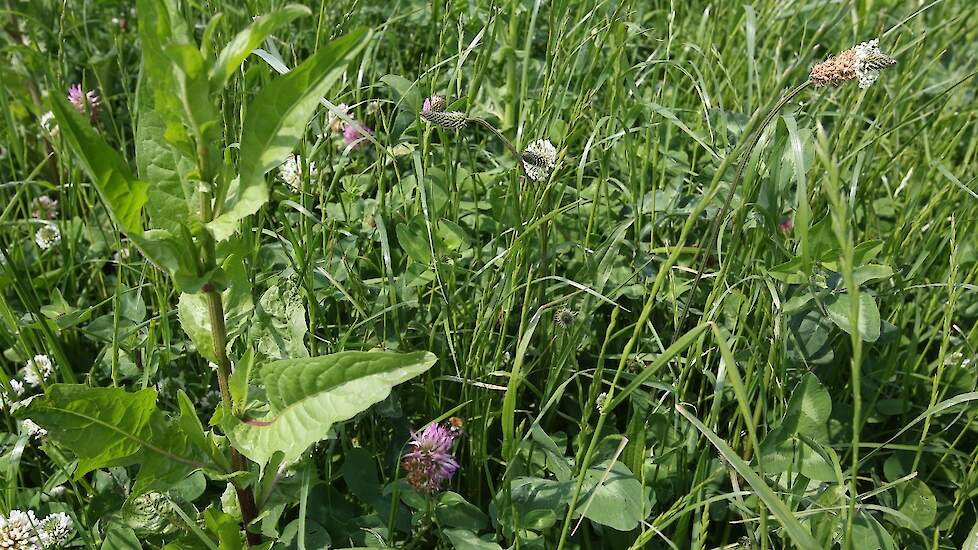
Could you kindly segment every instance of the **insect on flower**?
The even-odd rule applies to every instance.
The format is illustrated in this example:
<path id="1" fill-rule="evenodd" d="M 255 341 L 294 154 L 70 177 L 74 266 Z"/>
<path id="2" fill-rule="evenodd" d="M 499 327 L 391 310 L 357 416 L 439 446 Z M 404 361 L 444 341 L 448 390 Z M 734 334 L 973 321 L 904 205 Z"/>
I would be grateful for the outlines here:
<path id="1" fill-rule="evenodd" d="M 878 48 L 878 39 L 861 43 L 832 57 L 821 63 L 814 65 L 809 76 L 816 87 L 831 85 L 836 86 L 851 80 L 857 80 L 859 87 L 865 89 L 871 86 L 878 78 L 882 70 L 896 64 L 897 60 L 885 54 Z"/>

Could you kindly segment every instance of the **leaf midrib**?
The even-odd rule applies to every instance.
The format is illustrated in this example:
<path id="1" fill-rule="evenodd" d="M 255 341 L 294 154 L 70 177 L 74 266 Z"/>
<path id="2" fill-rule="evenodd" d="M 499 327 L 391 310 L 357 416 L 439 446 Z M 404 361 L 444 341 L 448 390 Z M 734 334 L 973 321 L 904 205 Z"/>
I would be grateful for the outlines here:
<path id="1" fill-rule="evenodd" d="M 185 464 L 201 468 L 205 467 L 206 465 L 183 456 L 174 454 L 152 444 L 144 439 L 123 430 L 102 420 L 74 410 L 57 407 L 50 407 L 50 409 L 58 411 L 84 419 L 99 425 L 119 434 L 137 443 L 143 447 L 151 450 L 163 456 Z"/>

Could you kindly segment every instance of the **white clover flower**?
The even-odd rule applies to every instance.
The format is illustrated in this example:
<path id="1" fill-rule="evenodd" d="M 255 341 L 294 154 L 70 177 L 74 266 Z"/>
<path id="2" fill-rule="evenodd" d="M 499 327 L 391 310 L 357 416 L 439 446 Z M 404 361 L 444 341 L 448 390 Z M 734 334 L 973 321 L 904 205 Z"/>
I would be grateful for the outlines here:
<path id="1" fill-rule="evenodd" d="M 23 370 L 23 376 L 25 381 L 30 385 L 34 387 L 40 386 L 43 382 L 48 380 L 54 371 L 53 364 L 47 355 L 35 355 L 33 359 L 28 360 Z"/>
<path id="2" fill-rule="evenodd" d="M 597 409 L 598 409 L 599 413 L 603 413 L 607 404 L 607 396 L 608 398 L 607 392 L 603 392 L 597 396 L 595 403 Z"/>
<path id="3" fill-rule="evenodd" d="M 37 439 L 41 439 L 48 434 L 47 430 L 38 425 L 30 419 L 26 419 L 22 421 L 21 425 L 24 431 L 32 438 Z"/>
<path id="4" fill-rule="evenodd" d="M 37 231 L 35 235 L 35 242 L 42 250 L 46 250 L 57 244 L 61 239 L 61 235 L 57 225 L 50 223 L 46 223 L 39 229 Z"/>
<path id="5" fill-rule="evenodd" d="M 73 523 L 71 517 L 62 512 L 47 515 L 37 526 L 37 531 L 40 541 L 43 546 L 61 546 L 68 542 L 71 537 L 73 529 Z"/>
<path id="6" fill-rule="evenodd" d="M 380 111 L 382 103 L 377 100 L 372 100 L 368 102 L 365 110 L 367 115 L 373 115 Z"/>
<path id="7" fill-rule="evenodd" d="M 32 216 L 37 219 L 44 220 L 56 220 L 58 216 L 59 202 L 46 195 L 42 195 L 33 200 L 33 205 Z"/>
<path id="8" fill-rule="evenodd" d="M 116 251 L 113 257 L 113 261 L 118 264 L 122 263 L 128 260 L 131 256 L 131 250 L 128 246 L 124 245 L 117 251 Z"/>
<path id="9" fill-rule="evenodd" d="M 40 540 L 35 531 L 35 527 L 38 523 L 34 512 L 29 510 L 26 512 L 14 509 L 6 516 L 0 515 L 0 548 L 7 550 L 40 550 Z"/>
<path id="10" fill-rule="evenodd" d="M 345 121 L 339 116 L 331 110 L 327 114 L 327 125 L 334 133 L 338 133 L 342 132 L 345 124 Z M 335 106 L 337 111 L 347 116 L 349 115 L 349 105 L 342 103 Z"/>
<path id="11" fill-rule="evenodd" d="M 56 137 L 59 132 L 59 127 L 52 112 L 48 111 L 41 116 L 39 121 L 42 128 L 52 137 Z"/>
<path id="12" fill-rule="evenodd" d="M 58 485 L 53 487 L 41 495 L 41 501 L 47 502 L 59 499 L 63 497 L 66 491 L 65 485 Z"/>
<path id="13" fill-rule="evenodd" d="M 302 178 L 301 157 L 297 155 L 292 155 L 279 168 L 279 175 L 284 182 L 288 184 L 291 189 L 297 192 L 301 190 Z M 308 166 L 311 179 L 317 175 L 318 171 L 314 163 L 310 162 Z"/>
<path id="14" fill-rule="evenodd" d="M 879 77 L 881 70 L 896 63 L 896 61 L 883 53 L 878 46 L 878 38 L 873 40 L 859 44 L 854 48 L 855 52 L 855 69 L 859 87 L 865 89 L 872 85 Z"/>
<path id="15" fill-rule="evenodd" d="M 556 149 L 549 139 L 539 139 L 529 144 L 522 154 L 522 161 L 528 176 L 535 181 L 543 181 L 547 179 L 554 168 L 556 163 Z"/>
<path id="16" fill-rule="evenodd" d="M 8 404 L 8 398 L 5 392 L 0 392 L 0 410 L 6 409 L 9 405 L 12 411 L 16 408 L 17 402 L 16 400 L 11 400 Z M 15 396 L 21 396 L 24 392 L 24 384 L 16 379 L 10 379 L 9 382 L 14 395 Z"/>

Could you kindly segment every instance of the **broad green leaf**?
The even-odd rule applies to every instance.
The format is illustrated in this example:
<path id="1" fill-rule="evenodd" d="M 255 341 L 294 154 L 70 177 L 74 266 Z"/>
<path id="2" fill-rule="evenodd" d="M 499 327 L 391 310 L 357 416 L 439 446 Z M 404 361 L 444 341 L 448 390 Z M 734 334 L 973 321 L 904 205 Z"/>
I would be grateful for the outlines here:
<path id="1" fill-rule="evenodd" d="M 154 110 L 160 115 L 165 127 L 164 135 L 167 141 L 189 158 L 193 158 L 196 152 L 182 119 L 182 107 L 171 61 L 165 51 L 166 46 L 172 42 L 188 44 L 191 39 L 186 23 L 182 19 L 179 11 L 171 0 L 137 0 L 138 28 L 142 53 L 142 65 L 144 72 L 140 79 L 138 108 L 140 123 L 144 112 Z"/>
<path id="2" fill-rule="evenodd" d="M 853 525 L 852 540 L 843 543 L 843 547 L 849 547 L 861 550 L 897 550 L 897 546 L 888 532 L 877 520 L 867 513 L 859 511 L 853 521 Z"/>
<path id="3" fill-rule="evenodd" d="M 790 469 L 800 473 L 813 480 L 822 481 L 839 481 L 839 477 L 830 460 L 826 458 L 830 450 L 813 439 L 795 435 L 784 438 L 782 432 L 774 429 L 763 441 L 761 447 L 761 461 L 763 465 L 765 474 L 775 474 L 784 472 Z"/>
<path id="4" fill-rule="evenodd" d="M 198 159 L 198 170 L 203 173 L 203 179 L 209 183 L 221 168 L 223 151 L 223 130 L 217 110 L 211 100 L 205 60 L 196 45 L 192 43 L 171 44 L 164 46 L 164 53 L 170 62 L 175 91 L 179 102 L 181 118 L 185 126 L 193 132 L 195 147 L 195 154 Z"/>
<path id="5" fill-rule="evenodd" d="M 284 289 L 278 285 L 272 285 L 261 297 L 255 313 L 256 322 L 254 327 L 257 332 L 257 351 L 263 356 L 273 359 L 295 359 L 308 357 L 309 354 L 305 346 L 305 337 L 308 331 L 306 321 L 306 311 L 304 303 L 297 288 Z"/>
<path id="6" fill-rule="evenodd" d="M 471 531 L 463 529 L 445 529 L 444 534 L 452 544 L 455 550 L 502 550 L 502 547 L 498 544 L 480 537 L 475 533 Z"/>
<path id="7" fill-rule="evenodd" d="M 137 169 L 141 178 L 148 183 L 148 200 L 145 206 L 153 226 L 165 229 L 176 234 L 193 219 L 199 219 L 196 204 L 196 191 L 186 178 L 186 174 L 194 169 L 193 161 L 180 154 L 167 143 L 164 136 L 166 123 L 158 112 L 149 109 L 140 111 L 135 144 Z"/>
<path id="8" fill-rule="evenodd" d="M 94 184 L 110 213 L 122 231 L 132 236 L 142 236 L 143 230 L 140 215 L 141 210 L 148 197 L 147 184 L 134 178 L 128 166 L 122 156 L 108 145 L 83 117 L 60 95 L 55 94 L 51 101 L 52 112 L 57 120 L 62 134 L 80 161 L 83 168 Z"/>
<path id="9" fill-rule="evenodd" d="M 101 545 L 101 550 L 141 550 L 142 547 L 132 528 L 121 524 L 113 523 L 108 529 Z"/>
<path id="10" fill-rule="evenodd" d="M 212 508 L 207 508 L 204 512 L 205 524 L 208 530 L 218 538 L 221 550 L 241 550 L 243 547 L 239 520 L 228 514 L 219 510 Z"/>
<path id="11" fill-rule="evenodd" d="M 490 519 L 477 507 L 467 501 L 460 495 L 451 491 L 447 491 L 440 494 L 435 505 L 435 514 L 441 526 L 465 529 L 473 531 L 478 531 L 487 527 Z"/>
<path id="12" fill-rule="evenodd" d="M 906 527 L 917 530 L 922 530 L 932 526 L 937 516 L 937 502 L 934 494 L 926 484 L 919 479 L 912 479 L 897 489 L 898 504 L 896 509 L 913 521 L 914 525 L 903 525 Z"/>
<path id="13" fill-rule="evenodd" d="M 835 511 L 845 509 L 846 501 L 846 486 L 839 484 L 827 486 L 823 492 L 814 500 L 809 508 L 815 512 L 806 522 L 811 528 L 813 534 L 823 548 L 831 548 L 843 526 L 845 519 L 843 515 Z"/>
<path id="14" fill-rule="evenodd" d="M 545 459 L 547 469 L 552 472 L 558 481 L 565 481 L 570 480 L 573 474 L 573 470 L 569 460 L 564 454 L 555 441 L 539 425 L 535 424 L 531 427 L 530 434 L 530 440 L 521 443 L 521 447 L 526 449 L 528 453 L 534 454 L 542 453 Z"/>
<path id="15" fill-rule="evenodd" d="M 867 264 L 858 267 L 853 271 L 853 275 L 856 285 L 861 285 L 870 281 L 885 280 L 893 276 L 894 271 L 890 266 L 878 264 Z"/>
<path id="16" fill-rule="evenodd" d="M 793 468 L 811 479 L 822 481 L 836 481 L 838 477 L 829 454 L 830 450 L 816 441 L 827 436 L 826 425 L 832 409 L 831 395 L 820 383 L 814 374 L 809 373 L 805 375 L 792 392 L 784 418 L 778 427 L 767 434 L 761 445 L 761 458 L 765 473 L 773 474 L 783 472 Z"/>
<path id="17" fill-rule="evenodd" d="M 427 230 L 423 219 L 416 217 L 408 222 L 398 224 L 395 229 L 396 236 L 401 247 L 407 254 L 411 258 L 415 261 L 426 266 L 431 264 L 432 255 L 430 246 L 427 235 Z"/>
<path id="18" fill-rule="evenodd" d="M 978 549 L 978 522 L 976 522 L 969 534 L 962 548 L 964 550 L 974 550 Z"/>
<path id="19" fill-rule="evenodd" d="M 398 97 L 400 107 L 405 108 L 414 113 L 418 113 L 421 111 L 423 104 L 421 93 L 416 83 L 398 75 L 390 74 L 382 77 L 380 80 L 394 90 Z"/>
<path id="20" fill-rule="evenodd" d="M 75 475 L 77 479 L 93 469 L 139 463 L 141 467 L 131 497 L 155 488 L 164 488 L 180 480 L 191 470 L 207 466 L 200 459 L 200 454 L 192 451 L 186 437 L 156 407 L 156 392 L 150 388 L 131 393 L 119 388 L 95 388 L 74 384 L 55 384 L 50 386 L 44 396 L 33 400 L 27 407 L 18 411 L 18 417 L 29 418 L 49 431 L 50 438 L 72 451 L 79 458 Z"/>
<path id="21" fill-rule="evenodd" d="M 216 92 L 222 89 L 247 56 L 257 47 L 273 32 L 280 27 L 301 16 L 311 15 L 311 10 L 304 6 L 296 4 L 289 4 L 269 14 L 259 17 L 245 29 L 239 32 L 225 47 L 220 53 L 210 72 L 211 91 Z"/>
<path id="22" fill-rule="evenodd" d="M 178 314 L 181 325 L 184 331 L 190 338 L 196 348 L 198 353 L 209 361 L 214 363 L 218 362 L 217 354 L 214 345 L 206 296 L 202 293 L 181 293 L 178 304 Z"/>
<path id="23" fill-rule="evenodd" d="M 788 342 L 788 349 L 789 357 L 799 362 L 814 364 L 824 364 L 830 362 L 835 357 L 830 340 L 830 336 L 833 329 L 831 322 L 823 317 L 816 308 L 794 314 L 788 322 L 789 335 Z"/>
<path id="24" fill-rule="evenodd" d="M 262 366 L 260 374 L 271 409 L 264 418 L 243 421 L 226 414 L 221 420 L 222 428 L 242 454 L 263 466 L 276 451 L 282 451 L 286 462 L 293 462 L 311 445 L 325 437 L 334 423 L 347 420 L 387 397 L 393 387 L 428 370 L 437 360 L 433 354 L 425 352 L 404 353 L 351 351 L 311 358 L 275 361 Z"/>
<path id="25" fill-rule="evenodd" d="M 119 227 L 151 262 L 170 273 L 178 287 L 187 290 L 198 289 L 205 281 L 196 272 L 196 260 L 188 251 L 189 247 L 174 235 L 165 230 L 152 230 L 144 232 L 141 220 L 141 211 L 149 196 L 149 184 L 135 178 L 121 155 L 110 147 L 64 99 L 56 96 L 51 103 L 53 112 L 58 120 L 61 130 L 82 164 Z"/>
<path id="26" fill-rule="evenodd" d="M 505 501 L 506 492 L 501 488 L 495 499 L 496 520 L 504 527 L 505 532 L 511 533 L 517 524 L 513 521 L 513 512 L 519 515 L 519 527 L 523 529 L 543 530 L 554 526 L 558 520 L 558 514 L 562 516 L 574 490 L 575 482 L 571 480 L 563 482 L 535 477 L 520 477 L 511 481 L 509 487 L 512 505 Z"/>
<path id="27" fill-rule="evenodd" d="M 274 80 L 263 89 L 248 107 L 242 131 L 238 184 L 230 189 L 220 214 L 207 226 L 218 241 L 226 239 L 236 231 L 240 220 L 257 211 L 269 198 L 269 188 L 264 176 L 266 172 L 281 164 L 291 152 L 305 132 L 306 125 L 319 103 L 320 99 L 343 73 L 348 62 L 366 43 L 364 30 L 357 30 L 328 44 L 294 70 Z"/>
<path id="28" fill-rule="evenodd" d="M 180 414 L 178 422 L 181 429 L 191 443 L 200 451 L 208 455 L 223 471 L 231 471 L 231 465 L 214 443 L 206 434 L 190 399 L 182 389 L 177 392 Z"/>
<path id="29" fill-rule="evenodd" d="M 241 412 L 247 404 L 252 369 L 255 361 L 255 353 L 250 347 L 241 358 L 235 364 L 228 380 L 229 391 L 235 408 L 235 413 Z"/>
<path id="30" fill-rule="evenodd" d="M 609 472 L 607 463 L 589 468 L 585 476 L 581 501 L 585 504 L 578 506 L 578 513 L 582 512 L 586 518 L 619 531 L 629 531 L 637 527 L 650 511 L 650 504 L 646 491 L 628 468 L 620 462 L 613 462 Z"/>
<path id="31" fill-rule="evenodd" d="M 858 315 L 859 335 L 864 341 L 874 342 L 879 338 L 881 331 L 881 320 L 879 311 L 874 297 L 866 292 L 859 292 L 859 311 Z M 847 293 L 845 294 L 835 295 L 826 300 L 826 305 L 829 317 L 835 324 L 848 333 L 853 334 L 853 329 L 850 317 L 851 296 Z"/>
<path id="32" fill-rule="evenodd" d="M 790 434 L 801 433 L 810 435 L 814 432 L 824 432 L 826 423 L 832 410 L 832 402 L 830 394 L 821 384 L 815 374 L 807 373 L 791 393 L 786 414 L 781 426 Z"/>
<path id="33" fill-rule="evenodd" d="M 186 292 L 196 292 L 207 282 L 211 274 L 198 274 L 197 260 L 191 250 L 191 245 L 165 229 L 154 229 L 143 232 L 142 236 L 128 235 L 143 255 L 155 265 L 170 275 L 173 279 L 177 289 Z"/>

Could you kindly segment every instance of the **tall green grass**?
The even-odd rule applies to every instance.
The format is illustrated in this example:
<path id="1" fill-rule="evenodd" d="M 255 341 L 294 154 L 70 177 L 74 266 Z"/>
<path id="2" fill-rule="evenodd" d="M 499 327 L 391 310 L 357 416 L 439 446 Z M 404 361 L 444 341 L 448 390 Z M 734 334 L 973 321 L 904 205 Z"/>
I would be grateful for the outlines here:
<path id="1" fill-rule="evenodd" d="M 378 544 L 416 548 L 747 548 L 959 548 L 978 537 L 977 249 L 976 6 L 969 2 L 760 2 L 570 1 L 377 2 L 344 0 L 322 3 L 261 47 L 290 68 L 354 26 L 371 26 L 376 36 L 331 97 L 376 131 L 368 143 L 350 149 L 328 130 L 324 108 L 296 151 L 319 170 L 305 171 L 300 193 L 277 182 L 271 203 L 250 219 L 240 254 L 256 274 L 253 294 L 288 340 L 315 355 L 350 349 L 430 350 L 440 357 L 435 368 L 319 445 L 262 527 L 274 539 L 292 519 L 324 526 L 336 547 Z M 127 2 L 9 2 L 2 13 L 0 198 L 0 339 L 4 390 L 28 358 L 47 353 L 57 367 L 57 381 L 159 388 L 162 407 L 177 411 L 177 388 L 188 391 L 206 422 L 218 382 L 179 327 L 175 293 L 164 275 L 130 249 L 59 137 L 47 137 L 39 123 L 48 99 L 77 81 L 104 97 L 98 131 L 132 160 L 140 48 Z M 70 480 L 71 457 L 54 446 L 23 439 L 16 420 L 4 415 L 1 510 L 48 506 L 72 511 L 83 543 L 96 548 L 106 536 L 99 504 L 120 472 Z M 408 431 L 453 416 L 466 420 L 457 454 L 461 469 L 448 488 L 492 520 L 469 530 L 407 498 L 415 522 L 398 526 L 406 485 L 392 483 Z M 873 37 L 899 62 L 872 87 L 807 88 L 776 110 L 747 157 L 738 157 L 762 118 L 824 58 Z M 492 133 L 473 125 L 457 134 L 424 125 L 409 106 L 430 93 L 448 96 L 451 108 L 488 121 L 519 149 L 538 138 L 550 138 L 559 150 L 557 171 L 545 184 L 522 180 L 514 157 Z M 209 21 L 213 49 L 278 1 L 182 2 L 200 40 Z M 240 135 L 245 106 L 277 72 L 253 54 L 222 94 L 222 122 L 228 138 Z M 32 201 L 43 193 L 59 199 L 61 243 L 46 252 L 35 246 Z M 619 532 L 601 515 L 624 505 L 633 478 L 640 488 L 636 526 Z M 261 300 L 273 285 L 300 296 L 302 314 L 290 318 L 274 293 Z M 188 510 L 191 515 L 219 502 L 223 486 L 211 482 Z M 40 495 L 61 483 L 69 486 L 58 508 Z M 560 307 L 577 313 L 568 324 L 553 320 Z M 404 77 L 411 87 L 391 86 L 387 74 Z M 257 325 L 232 338 L 261 337 Z M 146 544 L 161 547 L 168 538 L 147 535 Z M 306 533 L 299 546 L 316 547 Z"/>

